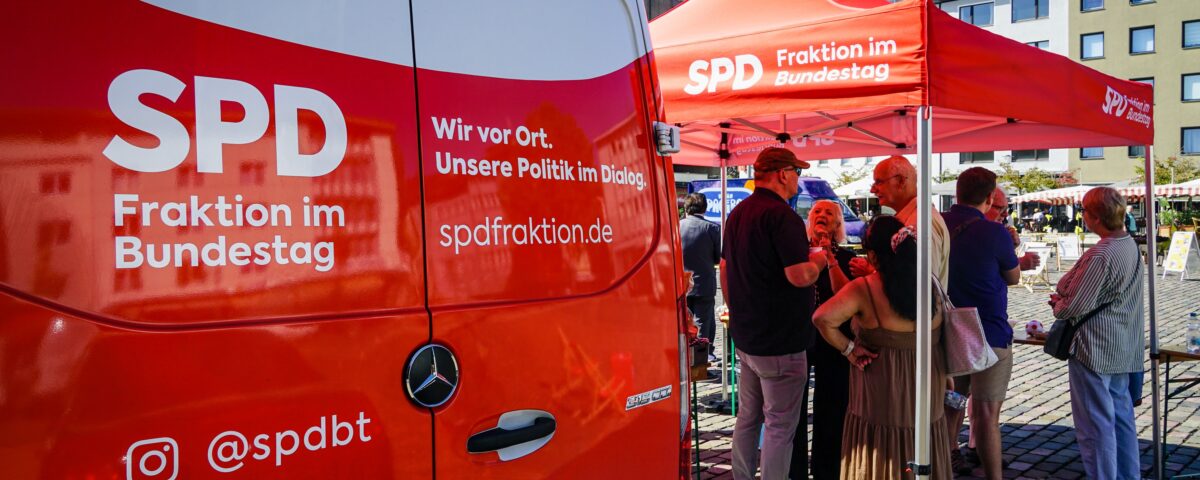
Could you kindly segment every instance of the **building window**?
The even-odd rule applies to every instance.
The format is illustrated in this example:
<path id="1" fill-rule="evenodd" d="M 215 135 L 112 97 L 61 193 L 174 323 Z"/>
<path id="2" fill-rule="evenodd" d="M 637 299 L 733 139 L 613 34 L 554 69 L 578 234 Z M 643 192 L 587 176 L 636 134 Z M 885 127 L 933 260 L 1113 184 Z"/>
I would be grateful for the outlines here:
<path id="1" fill-rule="evenodd" d="M 1144 157 L 1145 153 L 1145 146 L 1128 146 L 1128 157 L 1135 158 Z"/>
<path id="2" fill-rule="evenodd" d="M 1152 88 L 1154 85 L 1154 78 L 1152 77 L 1143 77 L 1139 78 L 1132 78 L 1129 80 L 1136 82 L 1144 83 L 1150 85 Z"/>
<path id="3" fill-rule="evenodd" d="M 1046 18 L 1049 16 L 1049 0 L 1012 0 L 1011 8 L 1012 10 L 1012 20 L 1014 23 L 1019 21 Z"/>
<path id="4" fill-rule="evenodd" d="M 1200 48 L 1200 20 L 1188 21 L 1182 23 L 1182 40 L 1183 48 Z"/>
<path id="5" fill-rule="evenodd" d="M 973 5 L 965 6 L 959 8 L 959 17 L 962 21 L 978 26 L 991 26 L 993 23 L 993 3 L 982 3 Z"/>
<path id="6" fill-rule="evenodd" d="M 48 222 L 43 222 L 39 225 L 37 237 L 37 243 L 39 246 L 64 245 L 70 241 L 71 233 L 71 222 L 67 221 L 50 221 Z"/>
<path id="7" fill-rule="evenodd" d="M 1103 158 L 1104 155 L 1102 147 L 1086 147 L 1080 149 L 1080 157 L 1084 159 L 1096 159 Z"/>
<path id="8" fill-rule="evenodd" d="M 40 192 L 47 195 L 52 194 L 66 194 L 71 192 L 71 172 L 52 172 L 42 174 L 40 180 Z"/>
<path id="9" fill-rule="evenodd" d="M 1092 59 L 1104 57 L 1104 32 L 1085 34 L 1081 35 L 1081 59 Z"/>
<path id="10" fill-rule="evenodd" d="M 1081 0 L 1081 11 L 1087 11 L 1100 10 L 1104 8 L 1104 0 Z"/>
<path id="11" fill-rule="evenodd" d="M 966 152 L 960 153 L 960 163 L 992 163 L 994 160 L 994 152 L 989 151 L 987 152 Z"/>
<path id="12" fill-rule="evenodd" d="M 1156 1 L 1154 0 L 1130 0 L 1130 4 L 1133 5 L 1138 5 L 1150 3 L 1154 3 Z"/>
<path id="13" fill-rule="evenodd" d="M 1049 50 L 1049 40 L 1043 40 L 1041 41 L 1030 42 L 1026 44 L 1044 50 Z"/>
<path id="14" fill-rule="evenodd" d="M 1039 149 L 1037 150 L 1016 150 L 1012 151 L 1012 161 L 1045 161 L 1049 159 L 1049 149 Z"/>
<path id="15" fill-rule="evenodd" d="M 1196 101 L 1200 101 L 1200 73 L 1182 74 L 1182 101 L 1189 102 Z"/>
<path id="16" fill-rule="evenodd" d="M 248 161 L 242 163 L 239 168 L 240 182 L 243 185 L 263 185 L 265 178 L 265 163 L 261 162 L 254 162 Z"/>
<path id="17" fill-rule="evenodd" d="M 1187 127 L 1181 129 L 1181 133 L 1182 139 L 1181 144 L 1182 146 L 1181 153 L 1189 155 L 1200 155 L 1200 127 Z"/>
<path id="18" fill-rule="evenodd" d="M 1144 27 L 1130 28 L 1130 54 L 1137 54 L 1152 53 L 1155 51 L 1154 42 L 1154 26 Z"/>

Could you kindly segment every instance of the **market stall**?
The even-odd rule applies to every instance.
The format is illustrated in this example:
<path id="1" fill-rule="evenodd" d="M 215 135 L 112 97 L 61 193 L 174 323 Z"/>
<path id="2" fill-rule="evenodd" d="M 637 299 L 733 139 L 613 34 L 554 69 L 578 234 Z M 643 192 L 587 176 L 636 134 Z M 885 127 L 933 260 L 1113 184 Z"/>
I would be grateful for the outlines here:
<path id="1" fill-rule="evenodd" d="M 689 0 L 650 24 L 667 120 L 680 125 L 684 150 L 674 157 L 675 163 L 707 166 L 750 165 L 761 148 L 784 145 L 802 159 L 816 159 L 914 154 L 918 162 L 918 198 L 931 199 L 931 154 L 938 152 L 1137 145 L 1147 145 L 1147 158 L 1152 158 L 1152 92 L 1150 86 L 1109 76 L 1061 56 L 1002 37 L 952 18 L 929 0 L 906 0 L 895 3 L 879 0 Z M 914 470 L 925 477 L 929 463 L 929 412 L 930 324 L 929 236 L 918 235 L 918 362 Z M 930 230 L 930 201 L 918 201 L 921 232 Z M 1158 347 L 1154 328 L 1153 286 L 1150 282 L 1152 353 Z"/>

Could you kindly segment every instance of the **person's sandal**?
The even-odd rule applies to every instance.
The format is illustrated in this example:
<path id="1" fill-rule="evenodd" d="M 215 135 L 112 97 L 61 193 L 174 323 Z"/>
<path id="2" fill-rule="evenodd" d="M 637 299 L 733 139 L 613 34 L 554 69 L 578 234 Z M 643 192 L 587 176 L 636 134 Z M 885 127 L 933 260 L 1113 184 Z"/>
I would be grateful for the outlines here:
<path id="1" fill-rule="evenodd" d="M 964 461 L 969 464 L 975 466 L 981 466 L 982 464 L 981 459 L 978 454 L 976 448 L 966 447 L 963 456 Z"/>
<path id="2" fill-rule="evenodd" d="M 968 475 L 972 472 L 973 468 L 969 465 L 967 463 L 964 456 L 958 448 L 953 448 L 950 456 L 952 471 L 957 475 Z"/>
<path id="3" fill-rule="evenodd" d="M 977 449 L 968 447 L 967 452 L 964 456 L 964 460 L 969 464 L 976 466 L 981 466 L 982 464 L 981 460 L 977 452 Z M 1003 470 L 1009 468 L 1010 461 L 1002 458 L 1001 466 Z"/>

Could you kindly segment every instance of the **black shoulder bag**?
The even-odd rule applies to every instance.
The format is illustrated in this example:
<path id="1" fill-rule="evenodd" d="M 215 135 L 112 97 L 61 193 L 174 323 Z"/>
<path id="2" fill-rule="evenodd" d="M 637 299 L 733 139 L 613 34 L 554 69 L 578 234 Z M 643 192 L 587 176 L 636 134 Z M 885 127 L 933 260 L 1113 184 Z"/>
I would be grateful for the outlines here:
<path id="1" fill-rule="evenodd" d="M 1049 331 L 1043 348 L 1044 352 L 1057 359 L 1066 360 L 1070 359 L 1070 351 L 1075 335 L 1083 325 L 1097 314 L 1111 305 L 1107 303 L 1100 306 L 1073 324 L 1069 319 L 1062 319 L 1056 320 Z M 1134 277 L 1135 281 L 1140 281 L 1142 273 L 1142 262 L 1138 261 Z"/>
<path id="2" fill-rule="evenodd" d="M 1069 318 L 1056 320 L 1049 331 L 1043 348 L 1044 352 L 1059 360 L 1068 360 L 1070 357 L 1070 349 L 1075 335 L 1080 328 L 1089 320 L 1101 311 L 1109 306 L 1105 304 L 1085 316 L 1073 325 Z"/>

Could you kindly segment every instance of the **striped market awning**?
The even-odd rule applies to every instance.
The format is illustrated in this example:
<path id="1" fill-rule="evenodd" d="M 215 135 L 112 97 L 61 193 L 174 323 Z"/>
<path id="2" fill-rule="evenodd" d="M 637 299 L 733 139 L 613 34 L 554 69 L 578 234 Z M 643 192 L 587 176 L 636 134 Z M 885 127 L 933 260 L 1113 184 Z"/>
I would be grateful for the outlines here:
<path id="1" fill-rule="evenodd" d="M 1195 180 L 1176 184 L 1160 185 L 1154 186 L 1154 196 L 1167 198 L 1176 197 L 1200 196 L 1200 180 Z M 1145 196 L 1145 185 L 1129 185 L 1115 188 L 1123 196 L 1136 198 Z"/>
<path id="2" fill-rule="evenodd" d="M 1080 203 L 1084 195 L 1094 187 L 1091 186 L 1074 186 L 1056 189 L 1040 191 L 1016 196 L 1009 200 L 1012 202 L 1036 202 L 1057 205 L 1066 205 Z"/>

